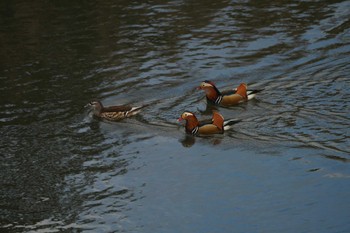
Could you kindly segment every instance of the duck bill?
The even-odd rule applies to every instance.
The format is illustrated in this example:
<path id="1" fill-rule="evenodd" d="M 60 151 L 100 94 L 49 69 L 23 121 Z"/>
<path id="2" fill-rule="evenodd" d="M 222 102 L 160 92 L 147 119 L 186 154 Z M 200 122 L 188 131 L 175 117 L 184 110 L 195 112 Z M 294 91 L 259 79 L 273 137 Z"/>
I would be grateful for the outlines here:
<path id="1" fill-rule="evenodd" d="M 185 120 L 181 117 L 180 116 L 177 120 L 178 122 L 182 122 L 180 121 Z"/>

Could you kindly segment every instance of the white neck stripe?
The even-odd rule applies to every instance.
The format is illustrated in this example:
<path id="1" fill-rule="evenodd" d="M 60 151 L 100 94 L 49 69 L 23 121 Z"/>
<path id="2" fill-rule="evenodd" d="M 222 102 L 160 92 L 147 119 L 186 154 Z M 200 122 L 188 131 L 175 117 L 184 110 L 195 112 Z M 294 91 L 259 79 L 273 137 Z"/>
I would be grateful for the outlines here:
<path id="1" fill-rule="evenodd" d="M 220 104 L 220 102 L 221 102 L 223 97 L 220 95 L 216 98 L 215 103 L 216 104 Z"/>
<path id="2" fill-rule="evenodd" d="M 195 135 L 198 131 L 199 129 L 199 128 L 197 125 L 191 132 L 191 134 Z"/>

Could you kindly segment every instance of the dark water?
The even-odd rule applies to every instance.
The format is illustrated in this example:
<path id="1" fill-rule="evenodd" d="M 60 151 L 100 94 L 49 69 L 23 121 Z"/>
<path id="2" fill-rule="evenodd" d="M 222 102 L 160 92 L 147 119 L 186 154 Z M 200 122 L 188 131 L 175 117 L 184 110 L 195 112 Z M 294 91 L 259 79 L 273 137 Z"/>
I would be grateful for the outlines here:
<path id="1" fill-rule="evenodd" d="M 0 202 L 0 231 L 17 232 L 221 232 L 350 232 L 350 106 L 350 1 L 338 1 L 103 1 L 99 3 L 83 1 L 4 1 L 0 3 Z M 229 109 L 218 108 L 225 118 L 236 117 L 244 120 L 224 135 L 205 138 L 186 138 L 183 127 L 175 121 L 184 110 L 195 111 L 201 119 L 211 116 L 201 92 L 193 89 L 206 79 L 212 80 L 221 88 L 232 88 L 245 81 L 252 88 L 264 89 L 257 99 Z M 93 99 L 100 99 L 106 104 L 130 104 L 155 103 L 138 116 L 118 123 L 102 122 L 92 118 L 83 106 Z"/>

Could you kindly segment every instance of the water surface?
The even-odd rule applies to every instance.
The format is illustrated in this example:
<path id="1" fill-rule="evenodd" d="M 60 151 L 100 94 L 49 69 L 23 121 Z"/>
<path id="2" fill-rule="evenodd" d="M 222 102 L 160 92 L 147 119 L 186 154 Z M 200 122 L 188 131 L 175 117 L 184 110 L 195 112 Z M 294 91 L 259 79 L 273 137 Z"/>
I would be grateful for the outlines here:
<path id="1" fill-rule="evenodd" d="M 350 1 L 344 1 L 151 1 L 141 2 L 133 1 L 75 2 L 69 1 L 33 3 L 21 0 L 0 2 L 0 157 L 0 228 L 9 232 L 237 232 L 350 232 L 350 166 L 349 100 L 350 96 Z M 203 93 L 195 89 L 203 80 L 213 80 L 221 90 L 233 88 L 245 81 L 250 88 L 264 89 L 255 100 L 230 108 L 218 108 L 225 118 L 239 118 L 244 120 L 223 135 L 201 138 L 186 137 L 183 126 L 175 121 L 184 110 L 194 111 L 199 118 L 209 118 L 213 109 L 207 107 Z M 84 105 L 95 98 L 106 104 L 152 104 L 138 116 L 121 122 L 109 123 L 92 118 Z"/>

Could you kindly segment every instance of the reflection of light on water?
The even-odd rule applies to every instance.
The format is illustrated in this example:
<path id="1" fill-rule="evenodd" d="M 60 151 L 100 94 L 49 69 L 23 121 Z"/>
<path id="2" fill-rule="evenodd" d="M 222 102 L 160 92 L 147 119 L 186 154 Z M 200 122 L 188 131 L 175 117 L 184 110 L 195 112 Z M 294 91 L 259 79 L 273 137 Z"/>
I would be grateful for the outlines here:
<path id="1" fill-rule="evenodd" d="M 53 218 L 47 218 L 49 219 L 44 219 L 38 222 L 33 225 L 29 225 L 11 224 L 1 226 L 1 228 L 5 229 L 14 227 L 15 229 L 20 230 L 24 229 L 25 230 L 28 232 L 39 232 L 37 231 L 46 232 L 52 232 L 53 227 L 54 228 L 59 229 L 69 229 L 73 226 L 78 226 L 78 224 L 72 224 L 69 226 L 67 226 L 64 222 L 64 221 L 57 220 Z"/>
<path id="2" fill-rule="evenodd" d="M 285 4 L 255 1 L 172 1 L 162 4 L 127 1 L 116 3 L 107 0 L 96 4 L 33 4 L 23 0 L 18 4 L 6 3 L 6 14 L 0 14 L 1 37 L 0 76 L 0 153 L 4 158 L 0 165 L 0 177 L 2 204 L 0 212 L 1 227 L 10 230 L 23 230 L 35 232 L 66 231 L 147 232 L 159 231 L 194 232 L 217 231 L 218 226 L 243 232 L 288 232 L 287 225 L 304 227 L 308 225 L 346 233 L 341 227 L 349 229 L 347 198 L 349 150 L 349 60 L 350 56 L 348 15 L 349 1 L 322 4 L 306 1 Z M 214 108 L 207 105 L 203 93 L 194 89 L 204 80 L 212 80 L 222 89 L 232 89 L 242 82 L 258 89 L 264 89 L 254 100 L 231 108 L 215 108 L 226 118 L 236 118 L 244 120 L 230 131 L 218 136 L 194 137 L 185 133 L 184 127 L 175 121 L 184 110 L 194 111 L 200 119 L 210 117 Z M 151 104 L 137 116 L 117 123 L 102 121 L 90 116 L 82 106 L 96 98 L 108 104 Z M 300 232 L 308 229 L 292 229 Z"/>
<path id="3" fill-rule="evenodd" d="M 350 174 L 335 173 L 332 173 L 324 175 L 325 177 L 332 178 L 350 178 Z"/>

